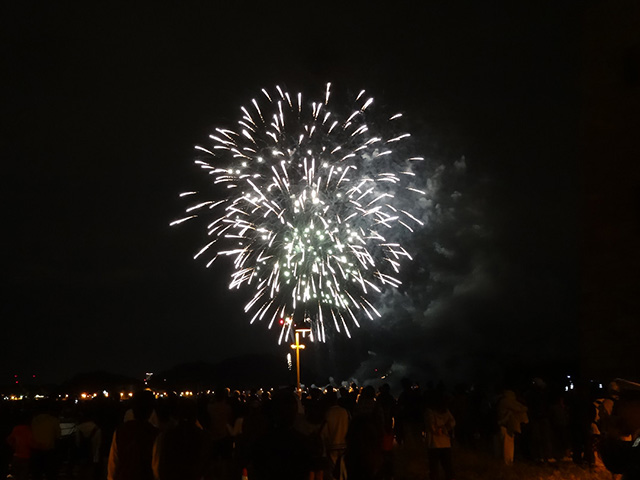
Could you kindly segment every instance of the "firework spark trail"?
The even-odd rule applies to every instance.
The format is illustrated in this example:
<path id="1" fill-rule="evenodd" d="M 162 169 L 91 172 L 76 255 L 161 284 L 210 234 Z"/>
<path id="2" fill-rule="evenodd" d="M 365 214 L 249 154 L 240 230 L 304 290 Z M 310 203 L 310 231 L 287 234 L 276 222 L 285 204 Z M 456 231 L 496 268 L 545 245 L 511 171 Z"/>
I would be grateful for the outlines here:
<path id="1" fill-rule="evenodd" d="M 397 241 L 400 228 L 410 232 L 422 222 L 409 211 L 425 193 L 416 187 L 410 165 L 423 157 L 403 157 L 397 146 L 411 137 L 409 133 L 398 130 L 397 121 L 403 115 L 395 113 L 380 130 L 365 122 L 365 112 L 375 103 L 363 90 L 357 95 L 353 111 L 343 120 L 328 108 L 332 86 L 328 83 L 322 101 L 304 102 L 301 92 L 293 97 L 276 85 L 276 95 L 262 88 L 266 106 L 253 98 L 248 108 L 243 107 L 237 130 L 217 128 L 211 136 L 212 148 L 196 147 L 206 157 L 195 161 L 218 184 L 226 186 L 226 198 L 200 201 L 186 209 L 188 216 L 170 223 L 175 225 L 194 218 L 208 218 L 207 236 L 211 237 L 194 257 L 212 255 L 207 267 L 219 256 L 232 256 L 234 267 L 229 288 L 252 287 L 255 293 L 245 307 L 245 313 L 254 310 L 250 323 L 268 318 L 270 329 L 276 318 L 296 317 L 295 323 L 309 322 L 316 340 L 325 341 L 327 328 L 350 335 L 348 320 L 358 327 L 359 312 L 371 319 L 380 315 L 373 304 L 377 294 L 387 286 L 397 287 L 402 283 L 396 278 L 402 258 L 411 259 L 410 255 Z M 279 337 L 279 343 L 289 335 L 294 322 L 284 322 Z M 179 195 L 191 197 L 198 193 L 191 191 Z M 215 252 L 212 246 L 225 245 Z"/>

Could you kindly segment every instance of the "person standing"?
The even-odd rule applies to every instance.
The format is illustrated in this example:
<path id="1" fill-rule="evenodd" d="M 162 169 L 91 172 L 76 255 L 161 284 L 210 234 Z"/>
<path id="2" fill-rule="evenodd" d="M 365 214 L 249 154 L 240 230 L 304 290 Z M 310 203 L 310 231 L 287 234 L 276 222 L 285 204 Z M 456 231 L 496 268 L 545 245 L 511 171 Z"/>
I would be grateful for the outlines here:
<path id="1" fill-rule="evenodd" d="M 93 419 L 84 412 L 76 429 L 75 436 L 75 445 L 76 449 L 75 460 L 77 467 L 77 477 L 83 480 L 89 480 L 94 478 L 99 469 L 101 442 L 102 444 L 102 431 Z"/>
<path id="2" fill-rule="evenodd" d="M 207 408 L 211 435 L 214 443 L 213 450 L 213 456 L 217 472 L 224 472 L 228 475 L 232 468 L 233 442 L 233 438 L 231 434 L 232 424 L 234 423 L 233 412 L 229 402 L 229 390 L 225 388 L 216 390 L 214 400 Z"/>
<path id="3" fill-rule="evenodd" d="M 402 391 L 397 400 L 397 413 L 395 426 L 396 430 L 396 436 L 398 443 L 412 449 L 418 448 L 421 442 L 423 425 L 422 404 L 421 394 L 419 388 L 408 378 L 401 379 Z"/>
<path id="4" fill-rule="evenodd" d="M 326 392 L 324 396 L 325 401 L 328 408 L 325 415 L 325 422 L 321 431 L 321 436 L 323 440 L 327 457 L 329 461 L 330 473 L 326 478 L 333 478 L 338 480 L 342 480 L 346 478 L 346 468 L 344 457 L 347 447 L 347 436 L 350 420 L 348 411 L 339 404 L 336 391 L 331 386 Z"/>
<path id="5" fill-rule="evenodd" d="M 56 467 L 55 450 L 58 439 L 61 437 L 61 431 L 59 419 L 55 416 L 51 414 L 52 408 L 49 402 L 45 402 L 39 414 L 33 417 L 31 425 L 34 441 L 34 447 L 32 453 L 32 473 L 33 479 L 38 480 L 45 478 L 53 480 L 56 476 Z"/>
<path id="6" fill-rule="evenodd" d="M 596 418 L 597 410 L 590 392 L 589 384 L 580 381 L 572 391 L 569 400 L 569 410 L 570 414 L 569 423 L 571 436 L 572 458 L 574 463 L 591 467 L 595 465 L 595 456 L 594 427 Z"/>
<path id="7" fill-rule="evenodd" d="M 530 441 L 530 455 L 535 462 L 542 463 L 547 463 L 552 456 L 552 442 L 550 412 L 549 393 L 546 383 L 540 378 L 534 378 L 530 390 L 525 393 L 525 397 L 528 410 Z"/>
<path id="8" fill-rule="evenodd" d="M 601 444 L 600 449 L 605 466 L 614 474 L 614 479 L 622 475 L 622 480 L 640 480 L 640 384 L 622 379 L 616 379 L 619 389 L 618 396 L 613 407 L 610 426 Z"/>
<path id="9" fill-rule="evenodd" d="M 107 476 L 108 480 L 153 480 L 152 461 L 152 452 L 158 429 L 148 422 L 153 410 L 153 397 L 148 396 L 148 392 L 143 391 L 134 396 L 133 405 L 133 413 L 134 419 L 125 422 L 118 427 L 114 433 L 109 456 Z"/>
<path id="10" fill-rule="evenodd" d="M 383 455 L 382 478 L 387 479 L 391 479 L 394 477 L 393 456 L 394 432 L 394 421 L 396 413 L 396 400 L 391 393 L 389 384 L 386 383 L 379 387 L 379 391 L 376 400 L 383 414 Z"/>
<path id="11" fill-rule="evenodd" d="M 453 469 L 452 446 L 452 441 L 455 425 L 455 419 L 447 407 L 444 394 L 439 394 L 431 403 L 425 413 L 425 427 L 428 452 L 429 476 L 431 480 L 438 479 L 439 466 L 443 468 L 445 480 L 453 480 L 454 476 Z"/>
<path id="12" fill-rule="evenodd" d="M 212 463 L 211 452 L 213 443 L 209 432 L 202 429 L 197 420 L 197 408 L 196 403 L 188 399 L 180 398 L 167 428 L 158 435 L 153 450 L 152 466 L 156 480 L 199 480 L 212 477 Z"/>
<path id="13" fill-rule="evenodd" d="M 503 459 L 506 465 L 512 465 L 514 460 L 515 438 L 515 433 L 521 433 L 521 425 L 528 423 L 527 407 L 521 403 L 517 401 L 515 393 L 511 390 L 505 390 L 498 404 L 497 410 L 498 424 L 500 431 L 501 451 Z"/>
<path id="14" fill-rule="evenodd" d="M 353 480 L 367 480 L 381 477 L 383 461 L 383 431 L 384 419 L 382 410 L 376 403 L 374 387 L 370 385 L 363 388 L 357 400 L 347 436 L 347 443 L 346 464 L 348 477 Z"/>
<path id="15" fill-rule="evenodd" d="M 253 480 L 271 480 L 276 479 L 309 480 L 314 467 L 313 449 L 307 437 L 294 428 L 294 424 L 298 415 L 298 400 L 293 388 L 289 389 L 282 389 L 274 394 L 272 402 L 272 414 L 266 431 L 256 441 L 251 453 L 251 463 L 247 476 Z"/>
<path id="16" fill-rule="evenodd" d="M 28 480 L 30 475 L 29 463 L 34 442 L 28 416 L 25 412 L 22 412 L 19 423 L 13 428 L 7 439 L 7 442 L 13 451 L 13 456 L 11 462 L 11 468 L 13 477 L 17 480 Z"/>

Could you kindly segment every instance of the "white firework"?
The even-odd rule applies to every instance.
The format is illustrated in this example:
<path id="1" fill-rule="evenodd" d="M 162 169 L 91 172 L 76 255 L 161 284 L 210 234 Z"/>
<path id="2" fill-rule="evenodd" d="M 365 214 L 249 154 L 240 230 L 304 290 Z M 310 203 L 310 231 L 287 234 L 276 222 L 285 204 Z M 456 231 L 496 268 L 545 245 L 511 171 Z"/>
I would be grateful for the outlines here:
<path id="1" fill-rule="evenodd" d="M 359 319 L 380 316 L 374 305 L 377 296 L 384 288 L 400 286 L 398 275 L 402 261 L 412 258 L 399 242 L 401 230 L 409 232 L 422 223 L 410 210 L 425 193 L 415 186 L 411 163 L 424 159 L 400 153 L 399 148 L 411 135 L 399 129 L 402 115 L 392 115 L 377 129 L 365 121 L 374 102 L 362 90 L 356 97 L 353 110 L 343 117 L 330 110 L 331 84 L 327 84 L 321 100 L 304 101 L 300 93 L 294 96 L 277 86 L 272 94 L 262 88 L 263 100 L 252 99 L 248 108 L 241 107 L 242 117 L 234 129 L 216 128 L 209 147 L 196 147 L 203 155 L 195 162 L 212 177 L 214 198 L 204 198 L 186 209 L 188 215 L 172 225 L 196 218 L 205 219 L 208 239 L 194 257 L 207 257 L 207 268 L 219 257 L 232 257 L 234 269 L 231 275 L 230 289 L 249 287 L 254 293 L 243 309 L 251 316 L 251 323 L 264 320 L 270 329 L 275 323 L 281 325 L 279 343 L 302 324 L 312 330 L 312 338 L 326 342 L 327 330 L 350 334 L 350 326 L 360 326 Z M 181 196 L 197 196 L 199 192 L 184 192 Z"/>

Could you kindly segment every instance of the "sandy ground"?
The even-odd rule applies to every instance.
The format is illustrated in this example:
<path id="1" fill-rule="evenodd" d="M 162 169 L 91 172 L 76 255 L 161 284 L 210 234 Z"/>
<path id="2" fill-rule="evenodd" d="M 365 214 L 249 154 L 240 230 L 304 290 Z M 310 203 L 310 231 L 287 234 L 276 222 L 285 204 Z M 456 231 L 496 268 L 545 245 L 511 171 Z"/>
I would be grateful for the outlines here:
<path id="1" fill-rule="evenodd" d="M 487 452 L 475 451 L 456 446 L 453 451 L 455 479 L 460 480 L 605 480 L 614 480 L 612 474 L 603 468 L 593 468 L 577 466 L 570 459 L 546 464 L 537 464 L 517 458 L 512 466 L 507 466 Z M 426 449 L 422 446 L 411 449 L 399 447 L 395 448 L 395 480 L 428 480 L 428 465 L 426 459 Z M 439 478 L 443 478 L 441 471 Z"/>

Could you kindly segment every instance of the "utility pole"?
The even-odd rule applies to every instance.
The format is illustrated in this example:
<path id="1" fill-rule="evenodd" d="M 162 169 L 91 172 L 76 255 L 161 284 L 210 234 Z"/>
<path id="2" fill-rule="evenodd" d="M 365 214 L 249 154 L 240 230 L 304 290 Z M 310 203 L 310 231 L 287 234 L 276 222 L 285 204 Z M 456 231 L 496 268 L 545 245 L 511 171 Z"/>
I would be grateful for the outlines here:
<path id="1" fill-rule="evenodd" d="M 301 371 L 300 364 L 300 350 L 305 348 L 305 345 L 300 343 L 300 333 L 303 333 L 303 339 L 306 333 L 311 333 L 311 329 L 295 329 L 295 344 L 291 344 L 291 348 L 296 350 L 296 356 L 297 378 L 297 388 L 299 392 L 301 388 L 300 371 Z"/>

